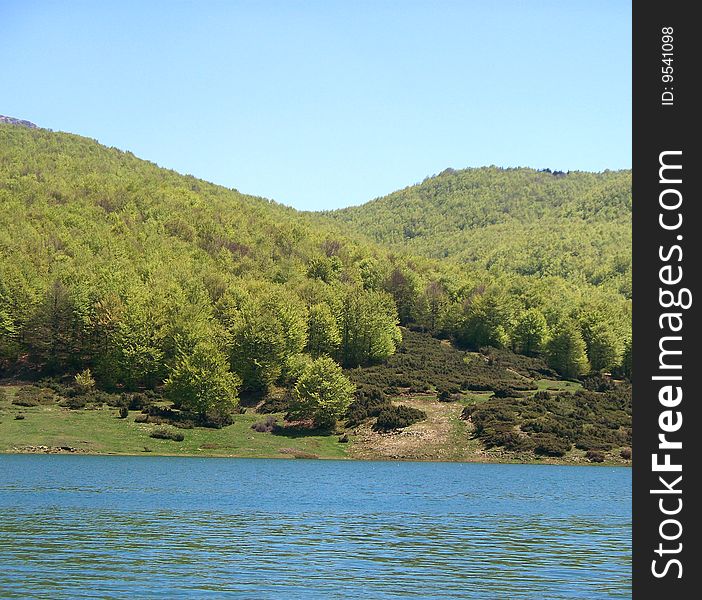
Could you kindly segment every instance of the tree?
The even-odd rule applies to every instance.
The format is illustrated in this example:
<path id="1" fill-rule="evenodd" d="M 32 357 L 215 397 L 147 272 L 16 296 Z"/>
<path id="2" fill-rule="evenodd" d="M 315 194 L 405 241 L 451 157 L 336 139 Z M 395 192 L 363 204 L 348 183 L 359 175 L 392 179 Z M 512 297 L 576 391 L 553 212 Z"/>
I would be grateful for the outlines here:
<path id="1" fill-rule="evenodd" d="M 426 325 L 430 332 L 437 332 L 443 315 L 448 305 L 448 300 L 446 290 L 440 281 L 432 281 L 425 286 L 424 294 L 426 309 Z"/>
<path id="2" fill-rule="evenodd" d="M 386 293 L 363 289 L 359 286 L 346 288 L 342 298 L 340 312 L 340 323 L 341 343 L 339 349 L 339 358 L 344 366 L 355 366 L 383 360 L 394 353 L 402 338 L 397 324 L 398 318 L 392 298 Z"/>
<path id="3" fill-rule="evenodd" d="M 586 346 L 579 329 L 573 321 L 564 321 L 557 326 L 552 337 L 547 346 L 546 354 L 549 365 L 564 377 L 575 378 L 588 372 L 589 366 L 586 354 Z"/>
<path id="4" fill-rule="evenodd" d="M 485 346 L 492 346 L 498 348 L 505 347 L 509 341 L 509 332 L 514 306 L 514 300 L 501 288 L 494 286 L 487 289 L 477 288 L 464 303 L 463 316 L 456 334 L 456 338 L 459 344 L 471 348 L 478 349 Z"/>
<path id="5" fill-rule="evenodd" d="M 352 401 L 355 387 L 343 373 L 342 369 L 335 361 L 328 357 L 320 357 L 307 366 L 294 388 L 294 398 L 291 410 L 291 415 L 297 418 L 312 418 L 317 428 L 331 428 L 345 412 Z"/>
<path id="6" fill-rule="evenodd" d="M 378 260 L 372 257 L 368 257 L 361 260 L 358 265 L 361 281 L 364 289 L 371 290 L 378 290 L 382 287 L 383 275 Z"/>
<path id="7" fill-rule="evenodd" d="M 321 303 L 312 306 L 309 310 L 308 317 L 308 334 L 307 347 L 310 353 L 314 357 L 318 357 L 325 354 L 330 356 L 335 354 L 341 342 L 341 337 L 336 319 L 333 314 L 331 309 L 327 303 Z"/>
<path id="8" fill-rule="evenodd" d="M 166 394 L 178 407 L 195 412 L 202 417 L 212 414 L 225 415 L 232 411 L 238 403 L 237 391 L 242 381 L 236 375 L 230 372 L 225 355 L 210 341 L 202 341 L 197 343 L 190 354 L 182 353 L 173 366 L 165 383 Z"/>
<path id="9" fill-rule="evenodd" d="M 307 273 L 307 277 L 314 279 L 318 279 L 327 283 L 330 283 L 336 279 L 343 266 L 341 261 L 337 256 L 323 257 L 316 257 L 311 259 L 308 264 Z"/>
<path id="10" fill-rule="evenodd" d="M 76 304 L 69 287 L 60 280 L 55 280 L 46 291 L 42 302 L 37 307 L 27 327 L 26 340 L 33 352 L 32 360 L 45 372 L 53 374 L 80 367 L 84 350 L 82 343 L 84 332 L 83 325 L 78 317 Z"/>
<path id="11" fill-rule="evenodd" d="M 516 352 L 531 356 L 541 352 L 543 349 L 546 341 L 548 329 L 545 317 L 538 309 L 533 308 L 523 312 L 518 319 L 513 332 L 512 339 L 513 346 Z"/>
<path id="12" fill-rule="evenodd" d="M 417 320 L 420 296 L 420 285 L 417 275 L 410 268 L 398 266 L 393 269 L 386 283 L 386 289 L 394 298 L 399 318 L 401 324 L 408 324 Z"/>
<path id="13" fill-rule="evenodd" d="M 81 393 L 87 393 L 93 391 L 95 387 L 95 380 L 93 377 L 90 369 L 86 369 L 75 375 L 74 379 L 77 390 Z"/>
<path id="14" fill-rule="evenodd" d="M 225 311 L 229 311 L 226 320 L 231 336 L 231 362 L 232 370 L 239 374 L 243 382 L 243 388 L 253 392 L 263 392 L 278 379 L 285 368 L 290 358 L 303 352 L 307 339 L 307 321 L 304 308 L 299 301 L 279 288 L 270 290 L 258 291 L 247 294 L 238 302 L 238 306 L 225 307 Z"/>
<path id="15" fill-rule="evenodd" d="M 591 366 L 594 371 L 609 371 L 619 363 L 620 357 L 618 350 L 618 341 L 615 337 L 613 332 L 604 324 L 599 324 L 590 330 L 586 341 L 587 353 Z"/>

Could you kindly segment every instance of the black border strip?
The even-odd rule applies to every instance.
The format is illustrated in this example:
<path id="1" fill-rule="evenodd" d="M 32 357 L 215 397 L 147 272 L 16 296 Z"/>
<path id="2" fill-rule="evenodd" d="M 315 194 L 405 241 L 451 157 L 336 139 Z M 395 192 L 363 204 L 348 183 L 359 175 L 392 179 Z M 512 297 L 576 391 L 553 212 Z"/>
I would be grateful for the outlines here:
<path id="1" fill-rule="evenodd" d="M 700 597 L 702 571 L 698 511 L 702 511 L 697 475 L 702 466 L 696 459 L 701 441 L 698 374 L 702 369 L 694 352 L 702 342 L 696 308 L 699 274 L 702 269 L 697 214 L 702 197 L 699 182 L 702 172 L 696 135 L 701 104 L 694 91 L 699 88 L 700 69 L 696 59 L 702 55 L 696 41 L 702 38 L 690 5 L 670 0 L 663 2 L 634 2 L 633 11 L 633 364 L 634 395 L 633 444 L 633 598 L 687 599 Z M 693 301 L 690 308 L 664 307 L 672 297 L 687 305 L 687 288 Z M 660 433 L 669 443 L 682 442 L 682 448 L 661 448 Z M 660 464 L 669 461 L 675 470 L 655 470 L 654 460 Z M 663 316 L 672 313 L 681 314 L 682 330 L 675 332 L 670 327 L 681 325 L 677 317 Z M 661 354 L 661 339 L 664 349 L 681 353 Z M 661 162 L 681 169 L 661 167 Z M 662 209 L 660 201 L 672 208 Z"/>

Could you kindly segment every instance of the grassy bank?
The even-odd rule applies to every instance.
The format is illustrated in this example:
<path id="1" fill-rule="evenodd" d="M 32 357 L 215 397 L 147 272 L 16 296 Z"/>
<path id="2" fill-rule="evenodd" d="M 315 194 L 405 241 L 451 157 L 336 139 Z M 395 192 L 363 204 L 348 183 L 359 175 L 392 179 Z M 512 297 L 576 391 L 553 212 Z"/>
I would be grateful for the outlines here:
<path id="1" fill-rule="evenodd" d="M 185 435 L 182 441 L 152 438 L 151 433 L 161 427 L 153 424 L 136 422 L 139 412 L 131 410 L 126 418 L 120 418 L 118 409 L 106 406 L 73 410 L 51 402 L 34 406 L 18 406 L 12 403 L 20 385 L 0 386 L 0 453 L 51 453 L 157 455 L 265 458 L 302 458 L 380 460 L 406 460 L 520 463 L 590 464 L 583 451 L 573 449 L 563 457 L 535 457 L 533 453 L 510 452 L 500 448 L 485 449 L 481 442 L 473 437 L 471 424 L 460 417 L 465 405 L 484 401 L 485 393 L 468 396 L 460 402 L 438 402 L 433 394 L 417 394 L 396 399 L 397 402 L 423 410 L 428 416 L 425 420 L 397 432 L 381 433 L 372 430 L 369 422 L 348 431 L 348 443 L 339 442 L 339 435 L 320 435 L 313 432 L 266 433 L 254 431 L 251 426 L 267 417 L 252 411 L 236 415 L 234 424 L 220 429 L 197 427 L 181 430 L 171 429 Z M 631 464 L 614 452 L 610 452 L 604 464 Z M 543 381 L 544 388 L 557 382 Z M 281 423 L 283 414 L 273 414 Z"/>
<path id="2" fill-rule="evenodd" d="M 191 429 L 177 430 L 184 434 L 184 441 L 151 438 L 150 434 L 159 427 L 152 424 L 134 422 L 139 412 L 131 411 L 126 419 L 119 418 L 119 411 L 111 407 L 72 410 L 53 403 L 27 407 L 13 405 L 12 400 L 20 386 L 3 386 L 4 393 L 0 403 L 0 452 L 32 452 L 42 445 L 50 449 L 70 448 L 79 453 L 106 454 L 133 454 L 152 453 L 162 455 L 261 457 L 296 457 L 343 458 L 347 453 L 336 436 L 309 435 L 297 437 L 254 432 L 251 427 L 254 423 L 262 420 L 262 415 L 252 414 L 237 415 L 234 424 L 221 429 L 196 427 Z"/>

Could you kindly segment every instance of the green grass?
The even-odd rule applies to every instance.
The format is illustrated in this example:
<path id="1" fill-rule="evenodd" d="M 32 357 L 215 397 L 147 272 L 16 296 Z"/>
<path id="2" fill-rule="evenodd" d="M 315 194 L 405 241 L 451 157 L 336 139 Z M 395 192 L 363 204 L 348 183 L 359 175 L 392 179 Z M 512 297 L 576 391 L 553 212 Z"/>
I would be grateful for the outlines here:
<path id="1" fill-rule="evenodd" d="M 580 382 L 565 380 L 539 379 L 534 382 L 538 387 L 538 391 L 542 391 L 544 390 L 558 392 L 575 392 L 583 388 Z"/>
<path id="2" fill-rule="evenodd" d="M 265 417 L 254 413 L 237 415 L 233 425 L 219 430 L 206 428 L 178 429 L 186 436 L 182 442 L 150 438 L 150 432 L 161 426 L 133 422 L 138 412 L 131 411 L 126 419 L 118 418 L 118 409 L 106 407 L 95 409 L 72 410 L 51 404 L 29 407 L 20 407 L 11 404 L 17 386 L 4 386 L 5 394 L 0 395 L 0 452 L 13 452 L 24 447 L 41 445 L 52 447 L 68 446 L 92 453 L 113 454 L 140 454 L 147 448 L 154 454 L 175 455 L 255 457 L 291 457 L 295 455 L 313 455 L 320 458 L 345 458 L 347 444 L 339 444 L 337 435 L 302 435 L 290 436 L 254 432 L 250 426 Z M 26 417 L 22 420 L 14 420 L 19 412 Z M 275 415 L 282 421 L 283 415 Z"/>
<path id="3" fill-rule="evenodd" d="M 490 390 L 486 391 L 475 391 L 465 392 L 461 394 L 461 398 L 460 402 L 467 405 L 470 404 L 477 404 L 485 401 L 489 399 L 493 396 L 493 392 Z"/>

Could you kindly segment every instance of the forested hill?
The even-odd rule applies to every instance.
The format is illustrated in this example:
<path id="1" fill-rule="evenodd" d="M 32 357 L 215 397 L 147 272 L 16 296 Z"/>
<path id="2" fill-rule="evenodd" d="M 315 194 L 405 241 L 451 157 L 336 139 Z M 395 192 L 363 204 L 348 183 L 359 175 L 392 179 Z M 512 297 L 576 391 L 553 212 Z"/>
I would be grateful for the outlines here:
<path id="1" fill-rule="evenodd" d="M 494 271 L 540 276 L 551 275 L 598 285 L 604 284 L 630 298 L 631 289 L 631 216 L 632 204 L 630 171 L 606 171 L 602 173 L 537 171 L 532 169 L 488 167 L 456 171 L 449 169 L 424 181 L 363 205 L 330 212 L 330 216 L 368 235 L 378 242 L 434 258 L 452 257 L 462 261 L 472 262 Z"/>
<path id="2" fill-rule="evenodd" d="M 384 363 L 400 348 L 401 325 L 452 341 L 462 349 L 502 348 L 546 360 L 550 368 L 566 377 L 616 369 L 629 373 L 630 300 L 620 292 L 628 273 L 628 173 L 567 175 L 491 169 L 443 175 L 385 199 L 333 217 L 305 213 L 164 169 L 124 152 L 78 136 L 0 123 L 0 378 L 67 378 L 76 390 L 152 390 L 204 418 L 229 413 L 244 395 L 264 395 L 283 388 L 302 404 L 295 410 L 327 425 L 343 415 L 354 389 L 340 369 Z M 413 224 L 415 233 L 436 228 L 437 235 L 415 235 L 414 240 L 439 240 L 451 220 L 462 224 L 473 244 L 456 235 L 456 254 L 479 253 L 484 264 L 490 263 L 488 250 L 517 262 L 516 248 L 542 248 L 544 262 L 565 261 L 553 274 L 525 269 L 488 269 L 478 264 L 409 255 L 404 246 L 432 255 L 437 252 L 404 241 L 409 229 L 396 239 L 390 233 L 398 220 Z M 441 189 L 466 189 L 472 177 L 476 191 L 486 190 L 481 207 L 461 208 L 462 193 L 442 195 Z M 352 232 L 341 218 L 369 219 L 364 228 L 372 232 L 377 210 L 378 242 Z M 602 268 L 604 285 L 595 285 L 593 271 Z"/>

